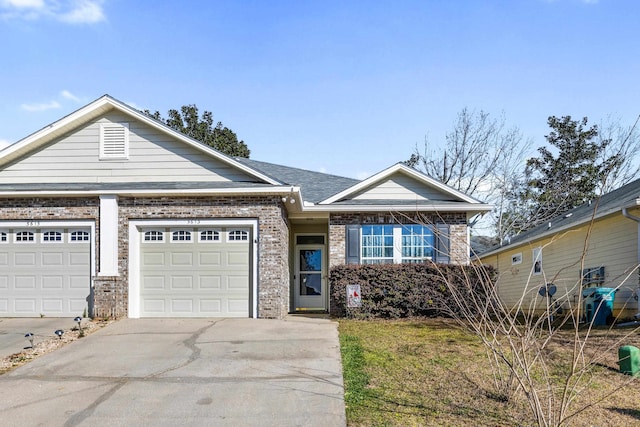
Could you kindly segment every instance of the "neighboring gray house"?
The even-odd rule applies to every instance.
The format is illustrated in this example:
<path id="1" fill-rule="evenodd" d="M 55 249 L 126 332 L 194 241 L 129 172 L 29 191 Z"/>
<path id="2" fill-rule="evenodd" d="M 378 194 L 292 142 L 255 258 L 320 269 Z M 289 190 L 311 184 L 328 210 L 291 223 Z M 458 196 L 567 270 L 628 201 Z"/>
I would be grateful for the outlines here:
<path id="1" fill-rule="evenodd" d="M 328 268 L 345 263 L 413 262 L 430 258 L 442 262 L 468 263 L 469 243 L 467 221 L 471 216 L 488 211 L 491 207 L 456 191 L 400 163 L 362 181 L 245 159 L 228 157 L 172 129 L 106 94 L 92 103 L 0 151 L 0 316 L 73 316 L 85 313 L 99 317 L 257 317 L 280 318 L 293 311 L 328 311 Z"/>

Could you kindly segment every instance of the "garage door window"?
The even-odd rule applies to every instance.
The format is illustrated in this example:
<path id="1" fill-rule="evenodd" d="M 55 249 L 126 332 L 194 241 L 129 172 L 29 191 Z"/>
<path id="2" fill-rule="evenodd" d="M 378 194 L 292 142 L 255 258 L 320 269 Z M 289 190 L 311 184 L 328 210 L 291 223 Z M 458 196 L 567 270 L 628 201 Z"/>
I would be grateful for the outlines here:
<path id="1" fill-rule="evenodd" d="M 4 243 L 7 242 L 7 233 L 5 232 L 0 232 L 0 243 Z"/>
<path id="2" fill-rule="evenodd" d="M 190 231 L 183 230 L 180 230 L 172 232 L 172 241 L 175 242 L 190 242 L 192 238 L 191 233 Z"/>
<path id="3" fill-rule="evenodd" d="M 88 241 L 90 240 L 89 236 L 89 232 L 83 231 L 74 231 L 70 233 L 70 241 L 73 242 L 81 242 Z"/>
<path id="4" fill-rule="evenodd" d="M 204 230 L 199 233 L 199 238 L 201 242 L 210 241 L 220 241 L 220 232 L 216 230 Z"/>
<path id="5" fill-rule="evenodd" d="M 27 231 L 20 231 L 15 234 L 15 241 L 21 243 L 34 242 L 35 240 L 35 236 L 33 232 Z"/>
<path id="6" fill-rule="evenodd" d="M 244 230 L 230 230 L 228 234 L 228 240 L 229 242 L 238 241 L 247 241 L 248 239 L 248 232 Z"/>
<path id="7" fill-rule="evenodd" d="M 42 233 L 42 241 L 45 242 L 61 242 L 62 240 L 62 233 L 58 231 L 46 231 Z"/>
<path id="8" fill-rule="evenodd" d="M 163 239 L 164 233 L 161 231 L 156 230 L 152 230 L 150 231 L 146 231 L 144 234 L 144 241 L 147 242 L 161 242 L 165 239 Z"/>

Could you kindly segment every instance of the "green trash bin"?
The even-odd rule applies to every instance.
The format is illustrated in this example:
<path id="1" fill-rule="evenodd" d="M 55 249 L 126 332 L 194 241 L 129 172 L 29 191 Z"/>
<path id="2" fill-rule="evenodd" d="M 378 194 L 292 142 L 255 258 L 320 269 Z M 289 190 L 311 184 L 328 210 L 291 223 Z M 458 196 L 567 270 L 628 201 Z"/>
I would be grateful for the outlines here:
<path id="1" fill-rule="evenodd" d="M 620 372 L 628 375 L 637 376 L 640 371 L 640 350 L 636 347 L 630 345 L 626 345 L 619 348 L 618 353 L 619 358 L 618 363 Z"/>

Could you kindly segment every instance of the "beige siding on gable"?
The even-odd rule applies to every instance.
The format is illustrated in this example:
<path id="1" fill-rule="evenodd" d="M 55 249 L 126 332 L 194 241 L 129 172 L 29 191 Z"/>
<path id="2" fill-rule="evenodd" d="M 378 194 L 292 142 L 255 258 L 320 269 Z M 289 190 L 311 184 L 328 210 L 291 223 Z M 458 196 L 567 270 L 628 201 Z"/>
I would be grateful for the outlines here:
<path id="1" fill-rule="evenodd" d="M 54 182 L 74 183 L 131 182 L 204 181 L 218 182 L 225 181 L 255 181 L 255 179 L 199 150 L 126 115 L 111 113 L 57 140 L 29 156 L 2 169 L 2 183 L 25 183 Z M 129 157 L 125 160 L 99 160 L 100 123 L 117 123 L 124 122 L 129 123 Z"/>
<path id="2" fill-rule="evenodd" d="M 356 194 L 352 199 L 355 200 L 451 200 L 451 196 L 443 193 L 431 187 L 427 187 L 425 184 L 402 173 L 396 173 L 385 180 Z"/>
<path id="3" fill-rule="evenodd" d="M 623 309 L 622 317 L 629 317 L 637 312 L 637 303 L 634 298 L 634 293 L 638 286 L 638 273 L 633 271 L 636 267 L 638 258 L 638 224 L 617 213 L 596 221 L 591 231 L 583 266 L 581 260 L 588 231 L 588 224 L 556 235 L 506 250 L 502 253 L 481 258 L 482 263 L 495 266 L 498 270 L 499 277 L 497 284 L 499 294 L 504 303 L 511 307 L 522 305 L 526 310 L 533 301 L 540 307 L 545 300 L 536 293 L 546 283 L 553 283 L 558 287 L 557 295 L 570 295 L 572 304 L 577 304 L 578 294 L 581 290 L 581 269 L 605 266 L 605 282 L 602 287 L 620 288 L 615 297 L 615 305 L 616 313 Z M 533 275 L 533 250 L 536 246 L 542 248 L 542 275 Z M 512 264 L 512 256 L 522 253 L 522 264 Z"/>

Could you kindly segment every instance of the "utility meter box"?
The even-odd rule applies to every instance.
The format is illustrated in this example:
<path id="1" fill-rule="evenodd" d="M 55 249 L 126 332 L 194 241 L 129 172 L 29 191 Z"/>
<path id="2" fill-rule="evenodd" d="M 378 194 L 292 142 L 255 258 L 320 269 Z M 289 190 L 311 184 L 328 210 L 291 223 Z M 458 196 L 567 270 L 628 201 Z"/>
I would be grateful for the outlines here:
<path id="1" fill-rule="evenodd" d="M 599 288 L 586 288 L 582 290 L 585 319 L 587 323 L 591 323 L 595 326 L 602 326 L 606 325 L 613 315 L 613 308 L 616 290 L 613 288 L 597 287 Z"/>
<path id="2" fill-rule="evenodd" d="M 618 353 L 619 358 L 618 363 L 620 372 L 628 375 L 637 376 L 640 372 L 640 350 L 636 347 L 630 345 L 626 345 L 619 348 Z"/>

